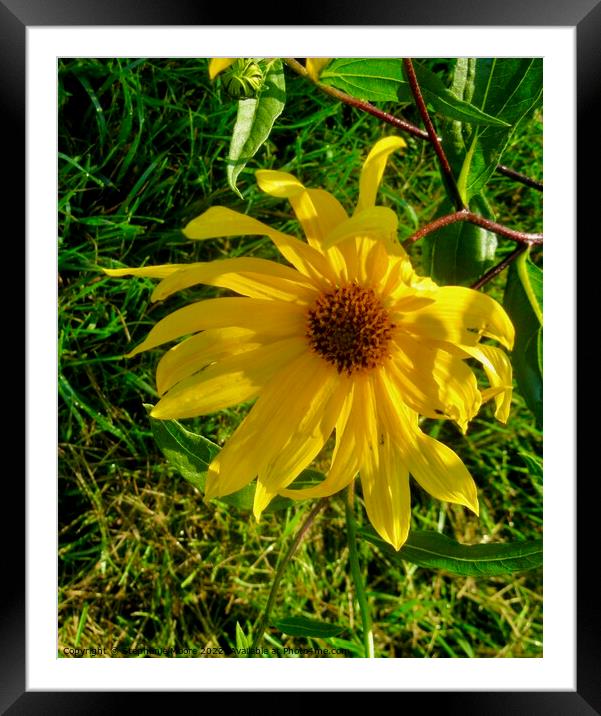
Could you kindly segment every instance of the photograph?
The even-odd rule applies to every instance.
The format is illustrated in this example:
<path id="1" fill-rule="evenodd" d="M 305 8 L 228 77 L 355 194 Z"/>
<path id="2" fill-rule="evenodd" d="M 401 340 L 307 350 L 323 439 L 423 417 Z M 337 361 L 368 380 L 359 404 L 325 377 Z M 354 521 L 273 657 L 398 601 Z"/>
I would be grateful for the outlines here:
<path id="1" fill-rule="evenodd" d="M 57 65 L 58 139 L 58 658 L 536 659 L 543 657 L 543 57 L 59 57 Z"/>

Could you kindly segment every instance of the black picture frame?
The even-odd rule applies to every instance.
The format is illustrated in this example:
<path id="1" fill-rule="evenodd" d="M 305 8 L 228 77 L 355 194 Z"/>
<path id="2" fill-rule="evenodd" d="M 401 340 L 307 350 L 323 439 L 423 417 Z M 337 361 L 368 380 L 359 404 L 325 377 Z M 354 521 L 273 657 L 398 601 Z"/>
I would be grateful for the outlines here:
<path id="1" fill-rule="evenodd" d="M 586 181 L 585 173 L 598 156 L 598 108 L 601 83 L 601 2 L 597 0 L 505 0 L 501 3 L 491 0 L 473 3 L 468 0 L 426 0 L 397 3 L 386 0 L 373 0 L 369 3 L 342 6 L 338 3 L 302 4 L 301 25 L 492 26 L 575 26 L 577 39 L 578 230 L 584 232 L 598 202 L 595 181 Z M 25 107 L 26 29 L 30 26 L 180 25 L 221 26 L 231 24 L 232 8 L 182 0 L 154 0 L 141 3 L 130 0 L 0 0 L 0 56 L 4 73 L 0 84 L 2 137 L 5 144 L 5 166 L 10 166 L 10 178 L 3 191 L 6 206 L 25 208 L 24 185 Z M 422 707 L 466 714 L 543 714 L 601 714 L 601 618 L 592 551 L 599 541 L 596 529 L 598 503 L 594 491 L 598 481 L 595 468 L 579 486 L 577 501 L 577 687 L 575 691 L 465 692 L 439 692 L 403 693 L 402 708 L 407 709 L 407 698 L 418 696 Z M 12 550 L 4 549 L 5 573 L 0 620 L 0 712 L 10 714 L 105 713 L 123 706 L 125 700 L 133 706 L 133 695 L 116 692 L 35 692 L 27 690 L 25 639 L 25 550 L 17 550 L 14 542 Z M 18 514 L 17 505 L 24 505 L 25 493 L 21 482 L 15 479 L 4 481 L 4 501 L 14 515 Z M 236 10 L 236 26 L 259 25 L 256 4 Z M 590 428 L 580 421 L 576 448 L 591 442 Z M 579 360 L 596 360 L 589 346 L 578 354 Z M 277 24 L 296 24 L 291 12 L 285 20 L 278 14 Z M 24 534 L 22 525 L 14 524 L 12 528 L 15 539 Z M 600 243 L 593 227 L 587 234 L 591 243 Z M 306 694 L 295 699 L 294 710 L 302 708 Z M 595 285 L 583 279 L 578 261 L 579 286 Z M 576 425 L 565 425 L 566 432 L 576 431 Z M 588 254 L 587 267 L 595 266 Z M 582 329 L 582 319 L 575 324 Z"/>

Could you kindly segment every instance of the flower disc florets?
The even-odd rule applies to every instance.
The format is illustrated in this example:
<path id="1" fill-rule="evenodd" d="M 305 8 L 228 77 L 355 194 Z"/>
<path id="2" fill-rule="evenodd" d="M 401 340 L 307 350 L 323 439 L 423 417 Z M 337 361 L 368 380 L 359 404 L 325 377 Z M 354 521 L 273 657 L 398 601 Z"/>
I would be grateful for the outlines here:
<path id="1" fill-rule="evenodd" d="M 372 289 L 363 287 L 354 282 L 320 295 L 308 312 L 307 337 L 313 350 L 328 362 L 335 365 L 339 373 L 345 372 L 350 375 L 357 371 L 379 367 L 389 355 L 389 343 L 394 326 L 376 294 Z"/>

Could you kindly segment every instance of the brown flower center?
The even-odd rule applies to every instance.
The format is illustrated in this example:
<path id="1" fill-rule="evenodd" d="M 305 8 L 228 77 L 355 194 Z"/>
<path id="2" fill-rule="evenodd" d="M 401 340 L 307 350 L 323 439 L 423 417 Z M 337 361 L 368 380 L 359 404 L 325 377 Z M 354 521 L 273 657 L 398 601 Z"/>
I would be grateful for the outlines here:
<path id="1" fill-rule="evenodd" d="M 389 356 L 388 346 L 394 326 L 376 294 L 372 289 L 361 287 L 354 282 L 320 295 L 313 306 L 309 309 L 306 335 L 313 350 L 327 361 L 335 365 L 339 373 L 346 371 L 348 375 L 361 370 L 376 368 Z"/>

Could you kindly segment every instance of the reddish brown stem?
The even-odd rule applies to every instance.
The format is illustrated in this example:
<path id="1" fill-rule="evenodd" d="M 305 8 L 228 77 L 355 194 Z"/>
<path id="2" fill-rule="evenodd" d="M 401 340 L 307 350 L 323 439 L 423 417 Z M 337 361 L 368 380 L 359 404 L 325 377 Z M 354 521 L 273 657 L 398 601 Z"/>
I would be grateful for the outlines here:
<path id="1" fill-rule="evenodd" d="M 528 249 L 528 244 L 522 242 L 517 248 L 501 261 L 490 269 L 475 282 L 471 286 L 472 289 L 479 289 L 494 278 L 506 268 L 521 254 Z"/>
<path id="2" fill-rule="evenodd" d="M 411 236 L 402 243 L 405 247 L 409 246 L 425 236 L 441 228 L 460 221 L 466 221 L 486 229 L 492 232 L 513 240 L 517 242 L 529 245 L 543 243 L 543 235 L 536 233 L 528 233 L 516 231 L 485 218 L 468 210 L 462 210 L 451 214 L 443 216 L 423 226 Z"/>
<path id="3" fill-rule="evenodd" d="M 458 189 L 452 170 L 440 141 L 431 120 L 420 88 L 411 58 L 404 58 L 403 62 L 406 74 L 417 105 L 425 125 L 430 141 L 433 146 L 439 160 L 442 172 L 450 192 L 453 196 L 455 205 L 458 210 L 467 209 Z"/>
<path id="4" fill-rule="evenodd" d="M 496 171 L 525 185 L 535 189 L 543 193 L 543 183 L 533 179 L 504 165 L 497 165 Z"/>

